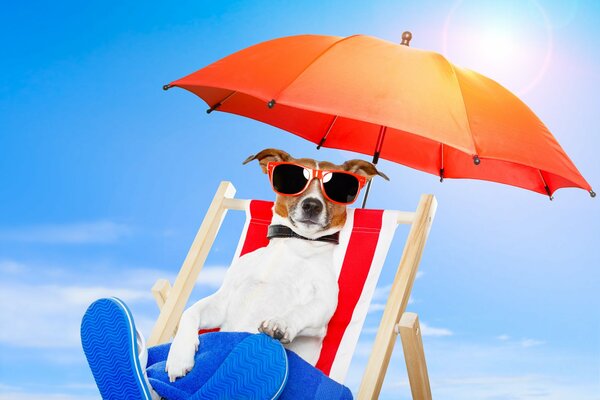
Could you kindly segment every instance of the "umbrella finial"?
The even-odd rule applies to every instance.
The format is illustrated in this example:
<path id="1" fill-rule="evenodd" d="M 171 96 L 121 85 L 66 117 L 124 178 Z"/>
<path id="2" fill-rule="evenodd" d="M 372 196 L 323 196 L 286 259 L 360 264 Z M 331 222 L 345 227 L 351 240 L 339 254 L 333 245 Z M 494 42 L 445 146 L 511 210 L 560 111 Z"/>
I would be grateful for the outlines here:
<path id="1" fill-rule="evenodd" d="M 590 192 L 589 192 L 591 197 L 594 198 L 596 197 L 596 193 L 592 190 L 590 190 Z"/>
<path id="2" fill-rule="evenodd" d="M 163 85 L 163 90 L 166 91 L 171 88 L 170 84 L 167 84 Z"/>
<path id="3" fill-rule="evenodd" d="M 401 45 L 409 46 L 412 39 L 412 33 L 409 31 L 404 31 L 402 35 L 402 40 Z"/>

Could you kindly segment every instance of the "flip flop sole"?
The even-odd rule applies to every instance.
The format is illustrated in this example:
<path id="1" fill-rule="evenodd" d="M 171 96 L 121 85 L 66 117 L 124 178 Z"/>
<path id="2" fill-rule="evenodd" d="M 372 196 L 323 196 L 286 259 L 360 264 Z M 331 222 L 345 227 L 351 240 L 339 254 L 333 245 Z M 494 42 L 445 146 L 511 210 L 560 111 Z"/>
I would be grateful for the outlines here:
<path id="1" fill-rule="evenodd" d="M 145 383 L 143 372 L 138 356 L 137 351 L 135 327 L 131 313 L 127 307 L 121 300 L 114 298 L 99 299 L 91 304 L 83 317 L 81 327 L 81 339 L 84 352 L 101 395 L 104 400 L 126 400 L 132 399 L 152 400 L 149 391 Z"/>
<path id="2" fill-rule="evenodd" d="M 273 400 L 278 398 L 285 386 L 288 374 L 288 365 L 285 350 L 279 342 L 264 334 L 257 334 L 248 337 L 240 342 L 231 352 L 214 374 L 191 399 L 236 399 Z"/>

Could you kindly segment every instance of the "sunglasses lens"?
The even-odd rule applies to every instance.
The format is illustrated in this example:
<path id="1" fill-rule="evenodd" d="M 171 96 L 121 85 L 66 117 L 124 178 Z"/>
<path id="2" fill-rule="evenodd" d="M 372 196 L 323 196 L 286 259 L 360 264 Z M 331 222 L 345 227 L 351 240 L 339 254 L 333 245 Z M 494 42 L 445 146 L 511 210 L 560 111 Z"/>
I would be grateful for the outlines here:
<path id="1" fill-rule="evenodd" d="M 341 203 L 351 203 L 356 199 L 360 186 L 358 179 L 354 175 L 338 172 L 334 172 L 330 174 L 331 178 L 325 177 L 323 181 L 323 186 L 327 196 L 332 200 Z"/>
<path id="2" fill-rule="evenodd" d="M 272 172 L 272 185 L 276 192 L 286 195 L 294 195 L 300 193 L 305 188 L 307 181 L 304 170 L 301 166 L 289 164 L 280 164 L 275 167 Z"/>

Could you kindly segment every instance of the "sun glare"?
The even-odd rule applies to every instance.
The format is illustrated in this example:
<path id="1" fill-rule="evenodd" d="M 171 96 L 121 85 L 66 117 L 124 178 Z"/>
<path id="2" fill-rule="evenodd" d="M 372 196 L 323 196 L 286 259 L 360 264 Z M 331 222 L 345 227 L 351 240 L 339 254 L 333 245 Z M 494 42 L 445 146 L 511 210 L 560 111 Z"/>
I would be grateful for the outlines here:
<path id="1" fill-rule="evenodd" d="M 500 4 L 470 0 L 458 0 L 446 18 L 443 33 L 443 51 L 450 61 L 460 66 L 474 70 L 488 76 L 518 94 L 524 94 L 536 86 L 541 80 L 550 61 L 552 53 L 552 33 L 548 19 L 542 7 L 535 0 L 523 1 L 505 1 Z"/>

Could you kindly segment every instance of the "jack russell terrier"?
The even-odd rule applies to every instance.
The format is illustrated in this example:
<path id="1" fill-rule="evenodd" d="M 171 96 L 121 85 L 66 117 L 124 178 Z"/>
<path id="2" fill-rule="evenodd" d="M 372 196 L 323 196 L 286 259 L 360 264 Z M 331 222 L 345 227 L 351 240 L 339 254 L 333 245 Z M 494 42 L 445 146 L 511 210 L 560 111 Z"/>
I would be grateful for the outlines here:
<path id="1" fill-rule="evenodd" d="M 268 175 L 273 189 L 277 194 L 268 236 L 270 240 L 268 246 L 242 256 L 229 267 L 222 285 L 218 291 L 194 304 L 183 313 L 168 355 L 166 367 L 171 382 L 191 371 L 199 344 L 198 330 L 218 327 L 223 331 L 250 332 L 262 332 L 278 340 L 312 365 L 316 363 L 328 323 L 337 306 L 338 294 L 337 280 L 333 265 L 333 253 L 339 234 L 346 220 L 346 206 L 355 201 L 361 188 L 376 174 L 388 180 L 372 163 L 360 160 L 350 160 L 341 165 L 305 158 L 295 159 L 283 150 L 266 149 L 245 159 L 244 164 L 258 159 L 262 171 Z"/>

